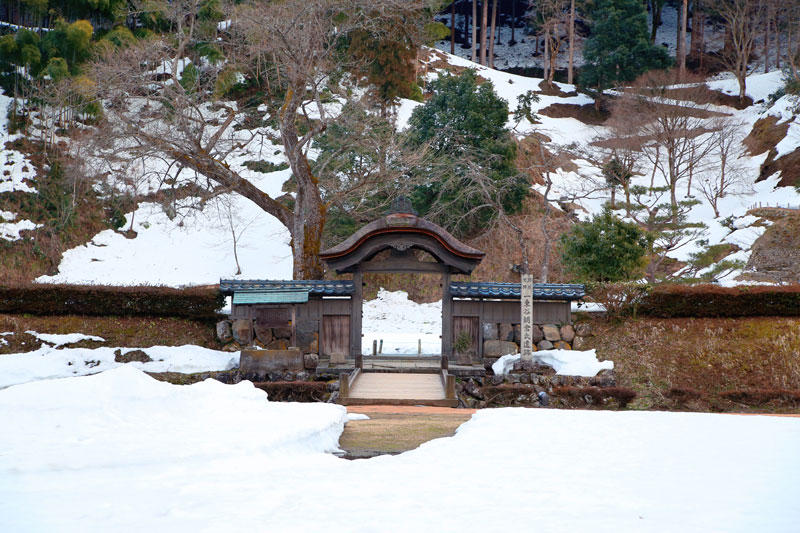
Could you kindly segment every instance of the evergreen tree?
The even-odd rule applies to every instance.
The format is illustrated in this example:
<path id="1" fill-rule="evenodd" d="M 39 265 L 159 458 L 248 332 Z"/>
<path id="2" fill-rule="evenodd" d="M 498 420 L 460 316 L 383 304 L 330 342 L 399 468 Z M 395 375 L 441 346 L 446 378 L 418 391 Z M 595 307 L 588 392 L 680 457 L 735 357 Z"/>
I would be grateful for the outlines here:
<path id="1" fill-rule="evenodd" d="M 562 264 L 580 279 L 599 281 L 617 281 L 633 279 L 641 275 L 646 262 L 645 258 L 650 250 L 652 238 L 636 224 L 624 222 L 616 217 L 610 210 L 606 209 L 601 214 L 595 215 L 591 221 L 578 223 L 568 232 L 561 236 Z"/>
<path id="2" fill-rule="evenodd" d="M 495 93 L 492 83 L 487 81 L 479 85 L 474 71 L 468 69 L 459 76 L 443 75 L 429 85 L 434 95 L 424 104 L 415 109 L 410 120 L 407 138 L 410 145 L 416 147 L 427 143 L 435 155 L 439 169 L 434 180 L 423 179 L 412 195 L 414 206 L 421 215 L 430 214 L 434 207 L 437 212 L 432 217 L 462 236 L 472 234 L 496 214 L 496 210 L 490 204 L 502 205 L 506 212 L 513 213 L 519 209 L 527 191 L 527 184 L 515 169 L 516 146 L 506 125 L 509 115 L 508 104 Z M 485 183 L 491 184 L 491 199 L 487 199 L 485 191 L 476 190 L 475 171 L 488 178 Z"/>
<path id="3" fill-rule="evenodd" d="M 632 81 L 641 74 L 652 69 L 662 69 L 670 66 L 672 61 L 665 49 L 651 44 L 648 32 L 646 12 L 641 0 L 597 0 L 589 8 L 589 13 L 592 20 L 591 35 L 585 42 L 583 54 L 586 64 L 581 73 L 580 82 L 583 86 L 604 89 L 621 82 Z"/>

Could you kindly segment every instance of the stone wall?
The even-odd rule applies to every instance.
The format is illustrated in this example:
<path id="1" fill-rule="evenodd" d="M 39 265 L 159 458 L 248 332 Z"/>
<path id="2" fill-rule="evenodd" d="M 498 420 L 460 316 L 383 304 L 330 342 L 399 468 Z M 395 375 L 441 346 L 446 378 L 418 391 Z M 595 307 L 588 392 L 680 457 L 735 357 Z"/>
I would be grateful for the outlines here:
<path id="1" fill-rule="evenodd" d="M 550 366 L 534 364 L 528 368 L 516 370 L 508 375 L 464 378 L 457 381 L 456 390 L 459 401 L 459 407 L 478 408 L 508 406 L 543 407 L 578 407 L 586 405 L 598 405 L 602 407 L 622 408 L 625 404 L 614 400 L 620 391 L 616 386 L 616 377 L 613 371 L 603 370 L 597 376 L 589 378 L 584 377 L 556 375 Z"/>
<path id="2" fill-rule="evenodd" d="M 590 323 L 586 322 L 581 322 L 574 325 L 538 324 L 533 325 L 532 335 L 534 344 L 534 351 L 555 349 L 580 350 L 586 346 L 586 338 L 593 334 Z M 482 326 L 483 338 L 483 354 L 485 364 L 488 359 L 492 362 L 503 355 L 519 353 L 519 345 L 521 338 L 520 324 L 496 323 L 484 322 Z"/>
<path id="3" fill-rule="evenodd" d="M 292 332 L 290 327 L 265 327 L 250 319 L 236 319 L 232 320 L 224 320 L 217 323 L 216 328 L 217 339 L 224 344 L 223 350 L 234 352 L 247 347 L 253 347 L 271 350 L 285 350 L 291 347 L 291 340 Z M 305 331 L 299 327 L 296 336 L 297 347 L 304 353 L 318 353 L 318 331 Z"/>

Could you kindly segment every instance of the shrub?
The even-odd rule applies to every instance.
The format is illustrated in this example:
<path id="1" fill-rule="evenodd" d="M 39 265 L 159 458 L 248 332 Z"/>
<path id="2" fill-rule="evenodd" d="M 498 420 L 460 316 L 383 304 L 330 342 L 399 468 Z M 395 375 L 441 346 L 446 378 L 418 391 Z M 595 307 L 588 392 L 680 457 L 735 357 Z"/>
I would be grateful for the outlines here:
<path id="1" fill-rule="evenodd" d="M 622 387 L 596 387 L 561 386 L 553 388 L 553 394 L 557 396 L 586 399 L 588 397 L 591 403 L 596 403 L 611 398 L 616 400 L 621 408 L 625 408 L 636 396 L 636 392 L 634 390 Z"/>
<path id="2" fill-rule="evenodd" d="M 133 316 L 161 316 L 197 319 L 213 319 L 224 302 L 224 298 L 217 288 L 194 288 L 178 289 L 156 286 L 146 286 L 126 287 L 31 284 L 15 286 L 0 286 L 0 313 L 43 315 Z"/>
<path id="3" fill-rule="evenodd" d="M 762 404 L 774 401 L 786 402 L 791 404 L 800 403 L 800 391 L 794 390 L 772 389 L 745 389 L 741 390 L 733 390 L 720 393 L 720 397 L 732 401 L 748 404 Z"/>
<path id="4" fill-rule="evenodd" d="M 277 381 L 275 382 L 260 382 L 253 384 L 258 388 L 267 392 L 267 396 L 270 401 L 322 402 L 327 392 L 327 384 L 323 382 L 285 381 Z"/>
<path id="5" fill-rule="evenodd" d="M 638 308 L 640 314 L 664 318 L 693 317 L 735 317 L 758 316 L 800 316 L 800 285 L 784 286 L 748 286 L 726 287 L 705 284 L 692 286 L 682 285 L 657 285 L 640 301 Z"/>
<path id="6" fill-rule="evenodd" d="M 614 318 L 625 316 L 636 315 L 639 306 L 650 290 L 652 286 L 646 284 L 635 282 L 617 282 L 600 284 L 592 288 L 590 292 L 593 299 L 603 305 L 606 310 L 607 316 Z"/>

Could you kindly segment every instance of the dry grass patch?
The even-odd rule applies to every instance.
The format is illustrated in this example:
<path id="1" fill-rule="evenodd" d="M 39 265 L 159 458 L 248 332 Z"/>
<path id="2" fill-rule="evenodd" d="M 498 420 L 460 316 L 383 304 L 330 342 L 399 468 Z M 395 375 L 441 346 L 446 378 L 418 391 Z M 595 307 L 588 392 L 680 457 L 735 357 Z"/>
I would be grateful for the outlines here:
<path id="1" fill-rule="evenodd" d="M 70 315 L 54 316 L 0 315 L 0 332 L 15 331 L 14 335 L 5 337 L 9 344 L 0 346 L 0 354 L 30 351 L 42 344 L 24 331 L 32 330 L 41 333 L 53 333 L 58 334 L 79 333 L 104 337 L 105 343 L 83 341 L 67 346 L 76 347 L 121 346 L 125 347 L 178 346 L 189 344 L 215 349 L 222 348 L 215 337 L 214 326 L 211 322 L 195 321 L 186 319 L 168 318 L 112 317 L 94 317 Z"/>
<path id="2" fill-rule="evenodd" d="M 728 390 L 800 390 L 800 321 L 789 318 L 760 317 L 743 319 L 648 319 L 630 320 L 620 323 L 595 319 L 596 336 L 590 339 L 588 348 L 597 348 L 602 357 L 614 360 L 618 386 L 632 388 L 639 397 L 631 403 L 631 407 L 662 409 L 679 408 L 681 404 L 692 403 L 700 410 L 739 410 L 744 407 L 719 397 Z"/>
<path id="3" fill-rule="evenodd" d="M 340 447 L 346 451 L 350 457 L 369 457 L 382 454 L 395 454 L 414 449 L 423 443 L 436 438 L 453 436 L 457 428 L 471 417 L 471 412 L 455 411 L 445 414 L 427 412 L 387 413 L 369 412 L 370 419 L 347 422 L 339 442 Z"/>

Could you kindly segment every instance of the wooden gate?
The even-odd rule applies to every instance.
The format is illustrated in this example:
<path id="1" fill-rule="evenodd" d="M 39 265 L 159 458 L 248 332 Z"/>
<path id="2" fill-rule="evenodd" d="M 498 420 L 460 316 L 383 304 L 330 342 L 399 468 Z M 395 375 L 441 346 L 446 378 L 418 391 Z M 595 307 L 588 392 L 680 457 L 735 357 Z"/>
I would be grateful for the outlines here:
<path id="1" fill-rule="evenodd" d="M 329 357 L 331 363 L 344 363 L 346 358 L 349 353 L 350 343 L 350 315 L 323 315 L 322 320 L 321 351 L 321 355 Z"/>
<path id="2" fill-rule="evenodd" d="M 473 358 L 478 355 L 479 330 L 479 317 L 473 316 L 455 316 L 453 319 L 453 352 L 458 363 L 465 364 L 471 364 Z"/>

